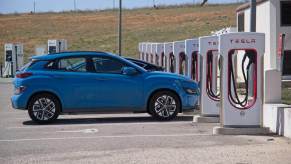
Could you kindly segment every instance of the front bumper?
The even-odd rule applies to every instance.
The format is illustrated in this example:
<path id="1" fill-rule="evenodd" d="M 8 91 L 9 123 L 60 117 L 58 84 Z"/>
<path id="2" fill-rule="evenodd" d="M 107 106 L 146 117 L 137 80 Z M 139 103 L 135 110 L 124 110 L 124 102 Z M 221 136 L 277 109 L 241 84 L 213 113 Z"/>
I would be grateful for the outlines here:
<path id="1" fill-rule="evenodd" d="M 182 107 L 183 111 L 187 110 L 191 110 L 195 108 L 197 104 L 198 100 L 198 96 L 196 95 L 184 94 L 182 98 Z"/>

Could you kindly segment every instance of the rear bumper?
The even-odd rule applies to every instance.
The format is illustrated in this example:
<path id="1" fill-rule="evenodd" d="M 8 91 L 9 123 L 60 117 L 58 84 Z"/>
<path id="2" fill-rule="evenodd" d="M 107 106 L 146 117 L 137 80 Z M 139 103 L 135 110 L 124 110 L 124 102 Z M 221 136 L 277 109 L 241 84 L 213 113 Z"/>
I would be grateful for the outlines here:
<path id="1" fill-rule="evenodd" d="M 25 95 L 13 95 L 11 98 L 11 102 L 12 106 L 14 109 L 18 109 L 25 110 L 26 108 L 27 103 Z"/>

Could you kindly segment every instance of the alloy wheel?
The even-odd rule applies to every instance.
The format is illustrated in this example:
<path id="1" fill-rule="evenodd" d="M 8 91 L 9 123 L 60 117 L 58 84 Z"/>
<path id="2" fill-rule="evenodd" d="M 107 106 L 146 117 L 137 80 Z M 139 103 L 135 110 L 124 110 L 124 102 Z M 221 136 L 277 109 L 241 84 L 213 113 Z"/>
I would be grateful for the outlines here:
<path id="1" fill-rule="evenodd" d="M 175 112 L 177 107 L 176 102 L 174 98 L 168 95 L 163 95 L 159 97 L 158 97 L 155 102 L 154 107 L 156 114 L 157 114 L 162 117 L 166 118 L 172 116 Z"/>
<path id="2" fill-rule="evenodd" d="M 33 115 L 39 120 L 43 121 L 51 119 L 53 117 L 54 117 L 56 110 L 55 104 L 51 99 L 47 98 L 40 98 L 36 100 L 33 105 L 32 108 Z"/>

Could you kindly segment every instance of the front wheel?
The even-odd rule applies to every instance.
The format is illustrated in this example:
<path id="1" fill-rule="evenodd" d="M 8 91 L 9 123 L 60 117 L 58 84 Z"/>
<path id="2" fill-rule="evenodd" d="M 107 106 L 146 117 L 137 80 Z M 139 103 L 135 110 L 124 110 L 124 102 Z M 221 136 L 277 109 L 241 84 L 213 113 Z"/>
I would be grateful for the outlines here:
<path id="1" fill-rule="evenodd" d="M 178 97 L 173 93 L 169 91 L 160 91 L 153 95 L 150 101 L 149 107 L 149 111 L 155 119 L 162 120 L 162 121 L 171 120 L 175 118 L 180 110 L 181 106 L 181 104 Z"/>
<path id="2" fill-rule="evenodd" d="M 50 123 L 51 122 L 57 119 L 58 116 L 60 112 L 60 104 L 57 98 L 54 96 L 50 94 L 45 93 L 43 94 L 39 94 L 33 97 L 32 98 L 29 103 L 28 108 L 28 113 L 31 119 L 36 122 L 40 124 Z"/>

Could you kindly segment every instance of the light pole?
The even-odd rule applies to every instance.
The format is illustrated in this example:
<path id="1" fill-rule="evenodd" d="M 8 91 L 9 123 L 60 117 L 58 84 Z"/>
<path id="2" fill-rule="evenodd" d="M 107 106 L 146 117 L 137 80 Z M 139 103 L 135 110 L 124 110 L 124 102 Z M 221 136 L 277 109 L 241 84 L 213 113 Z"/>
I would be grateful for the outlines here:
<path id="1" fill-rule="evenodd" d="M 250 23 L 250 32 L 255 32 L 256 30 L 256 0 L 251 0 L 250 3 L 251 14 Z"/>
<path id="2" fill-rule="evenodd" d="M 34 14 L 36 11 L 36 4 L 35 0 L 34 0 L 33 4 L 34 10 Z"/>
<path id="3" fill-rule="evenodd" d="M 119 56 L 122 56 L 122 0 L 119 0 L 119 24 L 118 31 L 119 35 L 118 44 L 119 52 Z"/>
<path id="4" fill-rule="evenodd" d="M 74 11 L 76 11 L 76 0 L 74 0 Z"/>

